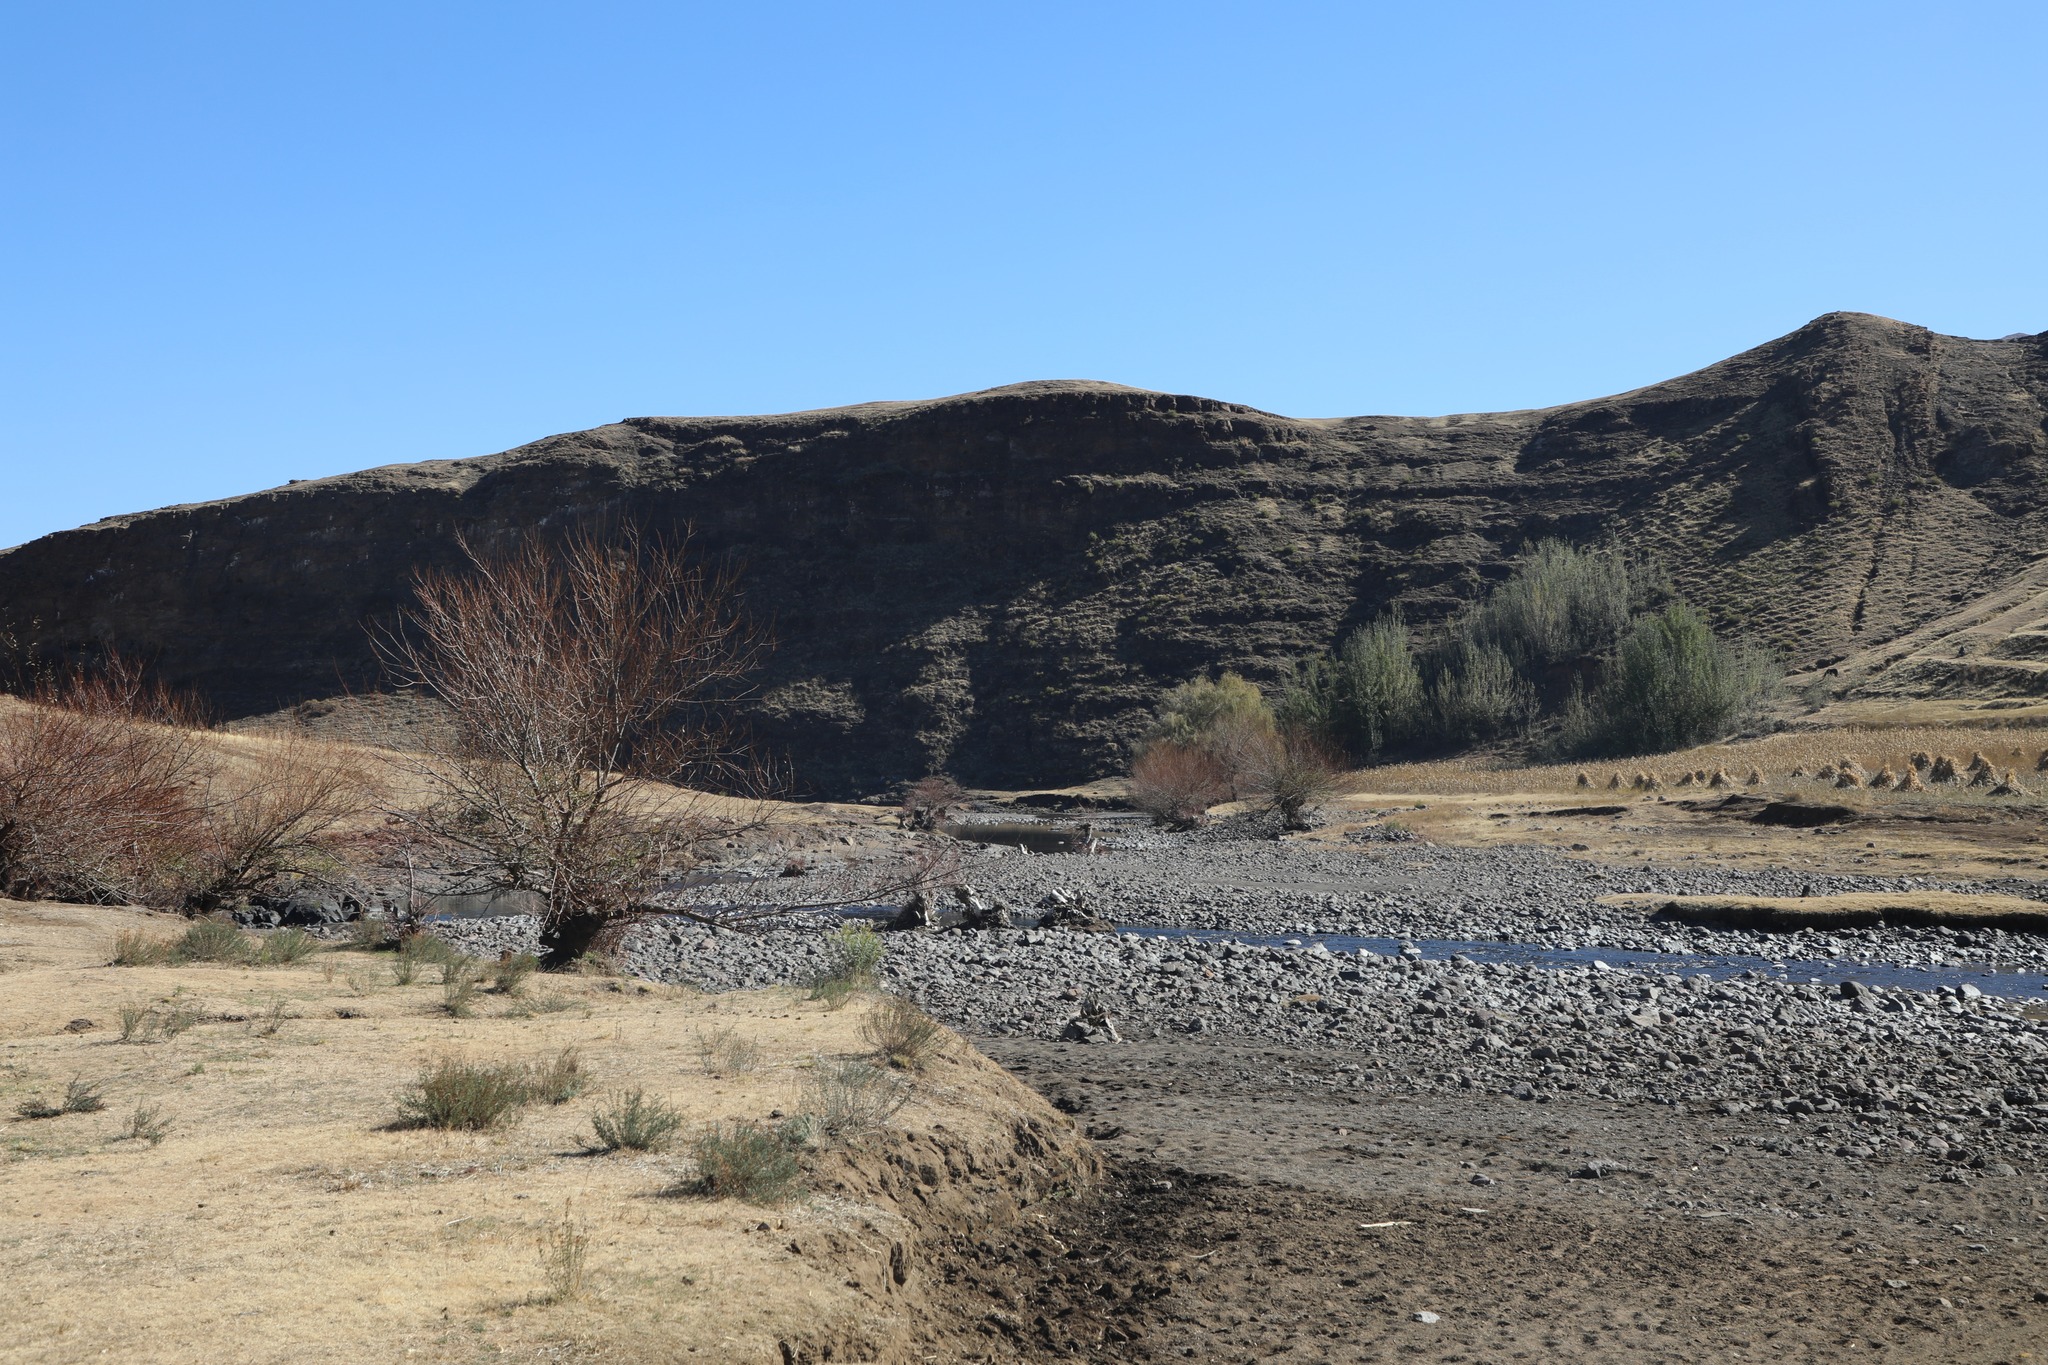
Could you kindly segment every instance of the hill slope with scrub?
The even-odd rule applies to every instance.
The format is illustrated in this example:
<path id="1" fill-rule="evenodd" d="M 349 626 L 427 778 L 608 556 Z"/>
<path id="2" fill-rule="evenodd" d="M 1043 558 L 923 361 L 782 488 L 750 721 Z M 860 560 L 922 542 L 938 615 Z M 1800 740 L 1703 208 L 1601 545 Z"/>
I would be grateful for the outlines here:
<path id="1" fill-rule="evenodd" d="M 1293 419 L 1213 400 L 1080 382 L 1031 383 L 950 398 L 764 417 L 632 419 L 482 458 L 380 468 L 216 502 L 111 519 L 0 553 L 0 623 L 23 647 L 59 655 L 114 644 L 233 715 L 259 714 L 381 687 L 366 625 L 392 618 L 417 568 L 454 564 L 458 532 L 486 546 L 527 526 L 603 517 L 694 528 L 700 548 L 741 564 L 749 607 L 777 637 L 751 709 L 755 729 L 820 793 L 854 794 L 943 767 L 980 786 L 1082 780 L 1123 763 L 1164 688 L 1219 667 L 1272 687 L 1292 663 L 1394 608 L 1424 634 L 1482 595 L 1530 541 L 1616 541 L 1662 565 L 1686 600 L 1816 672 L 1848 657 L 1861 661 L 1845 687 L 1954 687 L 1953 670 L 1927 664 L 1893 683 L 1884 648 L 2004 593 L 2048 548 L 2048 336 L 1977 342 L 1866 315 L 1838 314 L 1688 376 L 1617 396 L 1535 411 L 1426 418 Z"/>

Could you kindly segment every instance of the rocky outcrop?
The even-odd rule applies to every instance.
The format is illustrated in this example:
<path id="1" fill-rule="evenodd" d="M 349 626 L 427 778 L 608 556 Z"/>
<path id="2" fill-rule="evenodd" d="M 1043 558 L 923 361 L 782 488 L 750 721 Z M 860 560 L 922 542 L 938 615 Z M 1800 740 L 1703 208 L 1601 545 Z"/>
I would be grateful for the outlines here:
<path id="1" fill-rule="evenodd" d="M 751 609 L 772 622 L 778 643 L 752 710 L 758 732 L 821 794 L 861 793 L 944 766 L 970 784 L 1046 784 L 1098 775 L 1120 761 L 1160 687 L 1222 665 L 1261 680 L 1390 604 L 1426 626 L 1473 596 L 1534 536 L 1617 537 L 1664 560 L 1682 587 L 1722 621 L 1739 623 L 1814 665 L 1899 635 L 2000 587 L 2048 544 L 2048 337 L 1969 341 L 1866 315 L 1837 314 L 1704 371 L 1628 394 L 1541 411 L 1434 418 L 1291 419 L 1213 400 L 1088 383 L 1033 383 L 929 402 L 878 404 L 774 417 L 634 419 L 476 459 L 389 467 L 220 501 L 111 519 L 0 553 L 0 626 L 53 653 L 118 644 L 239 716 L 379 687 L 365 626 L 391 616 L 416 566 L 451 563 L 458 531 L 486 544 L 518 527 L 605 516 L 694 527 L 701 546 L 742 564 Z"/>

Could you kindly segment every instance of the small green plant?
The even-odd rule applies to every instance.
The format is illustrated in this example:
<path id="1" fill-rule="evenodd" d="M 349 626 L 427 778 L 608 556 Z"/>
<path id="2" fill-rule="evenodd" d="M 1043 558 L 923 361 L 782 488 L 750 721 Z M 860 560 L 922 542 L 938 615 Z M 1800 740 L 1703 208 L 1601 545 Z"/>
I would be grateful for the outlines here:
<path id="1" fill-rule="evenodd" d="M 526 1069 L 518 1066 L 481 1066 L 445 1057 L 423 1068 L 414 1083 L 401 1096 L 399 1126 L 451 1130 L 486 1130 L 507 1122 L 530 1095 Z"/>
<path id="2" fill-rule="evenodd" d="M 820 1062 L 805 1081 L 800 1107 L 814 1134 L 844 1142 L 856 1141 L 882 1127 L 908 1100 L 908 1091 L 886 1070 L 861 1059 L 828 1064 Z"/>
<path id="3" fill-rule="evenodd" d="M 645 1151 L 663 1150 L 672 1142 L 682 1123 L 681 1114 L 659 1101 L 648 1099 L 637 1089 L 613 1097 L 593 1115 L 592 1124 L 599 1143 L 606 1151 L 622 1150 Z"/>
<path id="4" fill-rule="evenodd" d="M 583 1067 L 580 1055 L 574 1047 L 567 1047 L 548 1062 L 529 1067 L 526 1082 L 527 1092 L 532 1101 L 552 1105 L 565 1104 L 588 1088 L 590 1077 Z"/>
<path id="5" fill-rule="evenodd" d="M 172 1119 L 157 1107 L 139 1104 L 131 1114 L 124 1138 L 144 1141 L 153 1147 L 159 1145 L 174 1127 Z"/>
<path id="6" fill-rule="evenodd" d="M 881 936 L 866 921 L 843 925 L 827 938 L 827 964 L 811 981 L 810 999 L 824 1002 L 829 1009 L 839 1009 L 856 991 L 873 987 L 884 950 Z"/>
<path id="7" fill-rule="evenodd" d="M 698 1033 L 699 1056 L 704 1070 L 710 1075 L 731 1076 L 753 1071 L 761 1065 L 761 1050 L 757 1043 L 743 1036 L 734 1027 L 727 1026 Z"/>
<path id="8" fill-rule="evenodd" d="M 887 1065 L 906 1071 L 920 1071 L 943 1045 L 944 1029 L 913 1002 L 901 996 L 889 995 L 881 999 L 862 1022 L 862 1035 Z"/>
<path id="9" fill-rule="evenodd" d="M 116 934 L 112 966 L 143 967 L 167 965 L 173 960 L 174 940 L 156 937 L 141 930 L 128 930 Z"/>
<path id="10" fill-rule="evenodd" d="M 494 977 L 494 987 L 498 994 L 516 997 L 523 994 L 529 977 L 538 969 L 539 961 L 535 955 L 528 953 L 518 953 L 502 959 L 496 966 Z"/>
<path id="11" fill-rule="evenodd" d="M 727 1125 L 714 1125 L 698 1134 L 689 1146 L 697 1171 L 695 1179 L 682 1186 L 681 1191 L 713 1198 L 731 1198 L 762 1205 L 781 1204 L 799 1191 L 801 1174 L 796 1148 L 800 1145 L 792 1128 L 775 1129 L 746 1120 Z"/>
<path id="12" fill-rule="evenodd" d="M 107 1107 L 105 1099 L 98 1085 L 74 1077 L 68 1084 L 62 1106 L 62 1113 L 88 1113 L 101 1112 Z"/>
<path id="13" fill-rule="evenodd" d="M 480 984 L 480 970 L 474 959 L 464 957 L 445 964 L 443 968 L 443 1004 L 446 1011 L 452 1018 L 465 1019 L 473 1013 L 474 999 Z"/>
<path id="14" fill-rule="evenodd" d="M 120 1026 L 119 1041 L 123 1043 L 143 1044 L 155 1040 L 161 1019 L 153 1005 L 131 1003 L 122 1005 L 119 1009 Z"/>
<path id="15" fill-rule="evenodd" d="M 298 963 L 313 955 L 322 945 L 321 940 L 299 928 L 285 928 L 271 933 L 264 938 L 257 960 L 266 965 L 289 965 Z"/>
<path id="16" fill-rule="evenodd" d="M 174 954 L 178 961 L 189 962 L 240 964 L 250 962 L 254 956 L 254 946 L 246 934 L 230 921 L 219 919 L 202 919 L 192 924 L 175 943 Z"/>
<path id="17" fill-rule="evenodd" d="M 565 1207 L 563 1219 L 544 1233 L 541 1242 L 541 1260 L 548 1287 L 543 1301 L 551 1303 L 571 1301 L 582 1297 L 587 1289 L 589 1234 L 573 1220 Z"/>

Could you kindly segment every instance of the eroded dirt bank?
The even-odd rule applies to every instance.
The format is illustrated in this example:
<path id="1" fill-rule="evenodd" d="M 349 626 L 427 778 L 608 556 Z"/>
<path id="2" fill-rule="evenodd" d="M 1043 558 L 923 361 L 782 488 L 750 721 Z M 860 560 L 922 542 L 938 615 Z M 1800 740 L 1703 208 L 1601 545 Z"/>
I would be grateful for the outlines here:
<path id="1" fill-rule="evenodd" d="M 1669 1108 L 1566 1097 L 1541 1105 L 1489 1096 L 1365 1094 L 1346 1085 L 1350 1050 L 1280 1049 L 1195 1040 L 1093 1047 L 988 1037 L 981 1046 L 1074 1115 L 1113 1157 L 1104 1192 L 1029 1236 L 955 1250 L 956 1293 L 984 1293 L 981 1358 L 1337 1362 L 1822 1360 L 2015 1361 L 2037 1358 L 2048 1340 L 2048 1192 L 2037 1170 L 2001 1179 L 1937 1177 L 1922 1165 L 1843 1162 L 1779 1149 L 1780 1126 L 1767 1115 L 1682 1120 Z"/>

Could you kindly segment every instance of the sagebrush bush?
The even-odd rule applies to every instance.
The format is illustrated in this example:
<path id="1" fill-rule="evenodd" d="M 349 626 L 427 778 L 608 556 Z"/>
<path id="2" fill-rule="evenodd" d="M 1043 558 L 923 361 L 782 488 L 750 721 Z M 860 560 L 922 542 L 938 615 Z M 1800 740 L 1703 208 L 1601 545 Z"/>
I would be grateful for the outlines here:
<path id="1" fill-rule="evenodd" d="M 800 1191 L 801 1169 L 797 1154 L 798 1136 L 789 1126 L 779 1129 L 741 1120 L 730 1125 L 714 1125 L 697 1134 L 690 1143 L 690 1154 L 698 1171 L 695 1179 L 681 1187 L 682 1191 L 714 1198 L 733 1198 L 754 1204 L 771 1205 L 786 1202 Z"/>
<path id="2" fill-rule="evenodd" d="M 528 1069 L 525 1083 L 529 1097 L 535 1102 L 558 1106 L 567 1102 L 583 1092 L 590 1083 L 590 1076 L 584 1067 L 578 1050 L 572 1046 L 563 1049 L 548 1062 L 535 1064 Z"/>
<path id="3" fill-rule="evenodd" d="M 831 1063 L 819 1062 L 805 1080 L 799 1107 L 815 1133 L 842 1141 L 856 1140 L 877 1130 L 899 1111 L 908 1100 L 908 1091 L 886 1070 L 862 1059 Z"/>
<path id="4" fill-rule="evenodd" d="M 862 1037 L 889 1066 L 912 1071 L 920 1071 L 944 1044 L 944 1029 L 913 1002 L 901 996 L 887 995 L 880 999 L 862 1022 Z"/>
<path id="5" fill-rule="evenodd" d="M 63 1113 L 92 1113 L 102 1111 L 108 1106 L 98 1084 L 85 1082 L 80 1078 L 73 1078 L 68 1084 L 61 1108 Z"/>
<path id="6" fill-rule="evenodd" d="M 131 1115 L 124 1135 L 127 1139 L 144 1141 L 153 1147 L 160 1144 L 174 1127 L 173 1120 L 157 1106 L 138 1104 Z"/>
<path id="7" fill-rule="evenodd" d="M 456 1130 L 486 1130 L 509 1121 L 532 1094 L 527 1069 L 514 1065 L 485 1066 L 443 1057 L 423 1068 L 414 1083 L 399 1097 L 400 1126 Z"/>
<path id="8" fill-rule="evenodd" d="M 600 1145 L 606 1150 L 652 1151 L 666 1149 L 682 1126 L 682 1114 L 660 1101 L 646 1097 L 642 1091 L 636 1089 L 615 1096 L 595 1112 L 592 1119 L 593 1129 Z"/>

